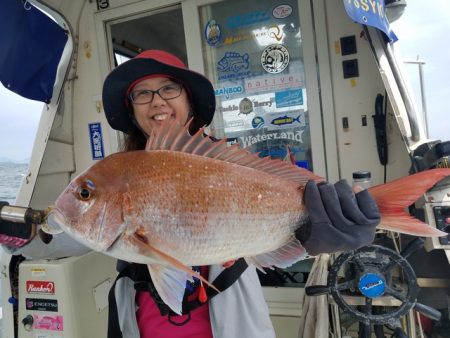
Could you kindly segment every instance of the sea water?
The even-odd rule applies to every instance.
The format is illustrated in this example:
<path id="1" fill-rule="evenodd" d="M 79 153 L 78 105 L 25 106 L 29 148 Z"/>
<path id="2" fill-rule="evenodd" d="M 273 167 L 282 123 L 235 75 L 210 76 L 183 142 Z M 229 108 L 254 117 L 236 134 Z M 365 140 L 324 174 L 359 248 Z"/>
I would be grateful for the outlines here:
<path id="1" fill-rule="evenodd" d="M 14 204 L 20 185 L 28 167 L 28 163 L 2 162 L 0 162 L 0 201 L 5 201 L 10 204 Z"/>

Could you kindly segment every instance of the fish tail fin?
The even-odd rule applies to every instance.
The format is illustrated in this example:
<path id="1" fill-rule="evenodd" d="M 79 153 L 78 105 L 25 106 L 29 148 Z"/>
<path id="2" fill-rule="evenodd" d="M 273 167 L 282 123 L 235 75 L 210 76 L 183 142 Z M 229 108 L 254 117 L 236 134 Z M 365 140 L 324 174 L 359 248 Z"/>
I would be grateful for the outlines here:
<path id="1" fill-rule="evenodd" d="M 379 228 L 411 235 L 429 237 L 449 235 L 415 218 L 407 213 L 405 209 L 416 201 L 428 190 L 438 182 L 447 176 L 450 176 L 450 169 L 446 168 L 441 169 L 434 169 L 421 172 L 392 181 L 386 184 L 379 185 L 369 188 L 369 192 L 376 201 L 381 215 L 381 219 Z"/>

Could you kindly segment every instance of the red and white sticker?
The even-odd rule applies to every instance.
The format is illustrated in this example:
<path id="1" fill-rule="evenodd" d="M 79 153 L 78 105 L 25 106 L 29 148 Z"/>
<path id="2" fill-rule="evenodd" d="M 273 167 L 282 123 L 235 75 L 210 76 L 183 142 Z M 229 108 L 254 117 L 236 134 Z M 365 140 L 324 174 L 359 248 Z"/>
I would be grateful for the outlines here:
<path id="1" fill-rule="evenodd" d="M 288 17 L 292 14 L 293 10 L 293 9 L 290 5 L 286 4 L 282 4 L 274 8 L 272 13 L 275 18 L 280 19 L 286 18 Z"/>
<path id="2" fill-rule="evenodd" d="M 55 294 L 55 286 L 54 282 L 50 281 L 26 281 L 26 289 L 27 293 L 44 294 Z"/>

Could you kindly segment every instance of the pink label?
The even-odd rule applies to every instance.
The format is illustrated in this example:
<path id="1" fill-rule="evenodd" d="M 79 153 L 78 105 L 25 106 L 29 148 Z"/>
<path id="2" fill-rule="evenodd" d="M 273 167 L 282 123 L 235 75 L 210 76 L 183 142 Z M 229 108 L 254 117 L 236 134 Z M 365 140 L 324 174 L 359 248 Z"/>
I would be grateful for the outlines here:
<path id="1" fill-rule="evenodd" d="M 34 322 L 34 328 L 36 329 L 40 329 L 56 331 L 63 331 L 63 316 L 57 315 L 56 316 L 40 315 L 35 314 L 34 316 L 33 314 Z"/>

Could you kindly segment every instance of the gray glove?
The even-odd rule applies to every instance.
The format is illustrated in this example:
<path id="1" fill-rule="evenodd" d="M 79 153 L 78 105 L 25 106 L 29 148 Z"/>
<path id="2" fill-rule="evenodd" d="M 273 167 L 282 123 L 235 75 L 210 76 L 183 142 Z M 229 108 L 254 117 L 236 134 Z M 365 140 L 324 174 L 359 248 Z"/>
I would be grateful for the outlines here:
<path id="1" fill-rule="evenodd" d="M 380 221 L 380 215 L 376 203 L 367 190 L 363 190 L 355 195 L 345 180 L 341 180 L 334 185 L 326 182 L 317 184 L 311 180 L 305 185 L 304 197 L 306 208 L 309 214 L 309 222 L 301 227 L 296 232 L 296 236 L 300 241 L 310 255 L 316 255 L 322 253 L 331 253 L 341 251 L 350 251 L 369 244 L 373 241 L 376 227 Z"/>

